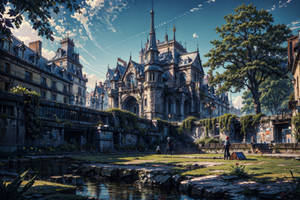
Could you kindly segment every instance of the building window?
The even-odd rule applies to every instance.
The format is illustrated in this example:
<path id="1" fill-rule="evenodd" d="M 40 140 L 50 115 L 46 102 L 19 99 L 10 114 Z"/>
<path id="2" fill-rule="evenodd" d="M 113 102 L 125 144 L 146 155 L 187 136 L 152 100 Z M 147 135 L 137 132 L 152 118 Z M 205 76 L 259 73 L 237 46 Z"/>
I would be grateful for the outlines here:
<path id="1" fill-rule="evenodd" d="M 56 101 L 57 97 L 57 95 L 53 93 L 51 99 L 52 101 Z"/>
<path id="2" fill-rule="evenodd" d="M 56 81 L 52 81 L 52 85 L 51 88 L 56 90 Z"/>
<path id="3" fill-rule="evenodd" d="M 67 86 L 65 84 L 63 87 L 63 92 L 67 93 L 68 91 L 67 90 Z"/>
<path id="4" fill-rule="evenodd" d="M 9 63 L 5 63 L 5 67 L 4 71 L 7 73 L 10 73 L 11 72 L 11 68 Z"/>
<path id="5" fill-rule="evenodd" d="M 33 76 L 31 72 L 25 71 L 25 80 L 30 81 L 32 81 L 32 76 Z"/>
<path id="6" fill-rule="evenodd" d="M 78 96 L 81 96 L 81 89 L 82 88 L 78 87 Z"/>
<path id="7" fill-rule="evenodd" d="M 150 73 L 149 76 L 149 81 L 155 81 L 155 75 L 154 77 L 155 74 L 154 73 Z"/>
<path id="8" fill-rule="evenodd" d="M 147 99 L 146 97 L 144 102 L 145 106 L 147 106 Z"/>
<path id="9" fill-rule="evenodd" d="M 186 83 L 186 74 L 185 73 L 181 73 L 180 76 L 180 85 L 185 85 Z"/>
<path id="10" fill-rule="evenodd" d="M 46 91 L 42 90 L 41 93 L 41 98 L 46 99 Z"/>
<path id="11" fill-rule="evenodd" d="M 47 82 L 45 77 L 41 77 L 41 85 L 47 87 Z"/>
<path id="12" fill-rule="evenodd" d="M 67 103 L 67 97 L 63 97 L 65 98 L 63 99 L 64 103 Z"/>

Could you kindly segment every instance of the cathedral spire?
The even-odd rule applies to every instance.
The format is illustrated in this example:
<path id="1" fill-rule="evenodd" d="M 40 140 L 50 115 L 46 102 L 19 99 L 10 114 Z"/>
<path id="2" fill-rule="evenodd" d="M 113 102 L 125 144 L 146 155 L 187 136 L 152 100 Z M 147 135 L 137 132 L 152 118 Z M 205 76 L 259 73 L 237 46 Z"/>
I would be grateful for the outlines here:
<path id="1" fill-rule="evenodd" d="M 154 14 L 153 7 L 150 12 L 151 18 L 150 34 L 149 35 L 149 51 L 150 49 L 157 50 L 156 42 L 156 38 L 154 24 Z"/>
<path id="2" fill-rule="evenodd" d="M 152 64 L 157 62 L 158 54 L 157 46 L 156 41 L 155 29 L 154 24 L 154 17 L 153 4 L 153 0 L 152 2 L 152 8 L 150 12 L 151 17 L 150 26 L 149 41 L 147 51 L 147 61 Z"/>

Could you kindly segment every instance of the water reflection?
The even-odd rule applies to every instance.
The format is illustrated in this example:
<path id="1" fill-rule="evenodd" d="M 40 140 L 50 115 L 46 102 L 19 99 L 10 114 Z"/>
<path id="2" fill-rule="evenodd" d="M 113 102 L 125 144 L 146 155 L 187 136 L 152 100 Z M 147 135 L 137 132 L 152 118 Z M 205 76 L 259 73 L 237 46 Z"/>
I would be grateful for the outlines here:
<path id="1" fill-rule="evenodd" d="M 88 179 L 83 187 L 78 188 L 77 193 L 79 195 L 90 197 L 92 197 L 98 200 L 108 200 L 106 199 L 113 200 L 193 200 L 193 198 L 181 194 L 174 190 L 165 190 L 139 186 L 131 184 L 121 183 L 114 183 L 108 182 L 103 183 L 93 182 Z"/>

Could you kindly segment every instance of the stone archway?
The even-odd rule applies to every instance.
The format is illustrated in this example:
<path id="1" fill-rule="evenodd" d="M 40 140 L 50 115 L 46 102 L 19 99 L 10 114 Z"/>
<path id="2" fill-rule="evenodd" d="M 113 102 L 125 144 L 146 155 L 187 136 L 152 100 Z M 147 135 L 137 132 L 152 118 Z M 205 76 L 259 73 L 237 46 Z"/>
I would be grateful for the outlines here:
<path id="1" fill-rule="evenodd" d="M 123 101 L 122 108 L 122 109 L 127 110 L 138 115 L 139 115 L 139 105 L 136 99 L 137 98 L 132 97 L 134 96 L 129 96 Z"/>

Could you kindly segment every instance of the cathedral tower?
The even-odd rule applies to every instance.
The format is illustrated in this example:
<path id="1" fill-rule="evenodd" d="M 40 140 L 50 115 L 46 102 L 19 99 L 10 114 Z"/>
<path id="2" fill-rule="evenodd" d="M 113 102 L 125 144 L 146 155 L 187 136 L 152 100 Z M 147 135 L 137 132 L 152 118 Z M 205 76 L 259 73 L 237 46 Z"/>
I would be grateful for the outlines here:
<path id="1" fill-rule="evenodd" d="M 146 118 L 151 119 L 158 117 L 162 118 L 163 116 L 162 109 L 163 111 L 162 93 L 163 89 L 162 78 L 163 70 L 160 65 L 158 56 L 159 52 L 157 48 L 155 31 L 154 24 L 154 12 L 152 7 L 150 13 L 151 17 L 149 38 L 148 47 L 146 50 L 145 71 L 145 87 L 146 93 L 144 101 L 144 111 Z"/>

